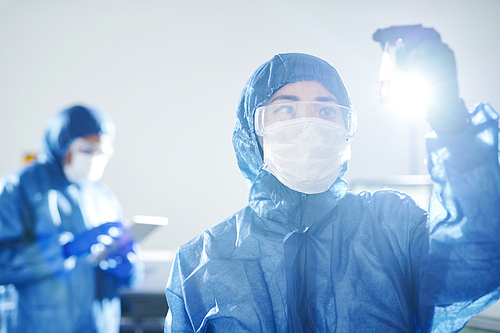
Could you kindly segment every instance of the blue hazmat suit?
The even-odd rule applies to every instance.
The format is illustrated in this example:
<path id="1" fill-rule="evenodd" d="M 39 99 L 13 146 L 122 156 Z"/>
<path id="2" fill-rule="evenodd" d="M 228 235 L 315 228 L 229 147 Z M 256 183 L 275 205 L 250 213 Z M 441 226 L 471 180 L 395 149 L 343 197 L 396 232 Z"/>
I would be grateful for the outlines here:
<path id="1" fill-rule="evenodd" d="M 165 332 L 451 332 L 460 330 L 470 318 L 493 303 L 500 295 L 500 173 L 498 157 L 498 116 L 488 104 L 479 104 L 470 111 L 472 121 L 463 132 L 448 136 L 436 136 L 428 139 L 429 169 L 435 184 L 428 214 L 407 195 L 393 190 L 351 193 L 342 177 L 347 165 L 327 192 L 316 194 L 304 194 L 291 190 L 262 168 L 263 160 L 254 130 L 254 114 L 256 107 L 267 101 L 271 95 L 286 84 L 304 80 L 317 80 L 336 96 L 341 105 L 351 106 L 350 98 L 336 70 L 323 60 L 304 54 L 280 54 L 261 66 L 248 81 L 240 97 L 233 141 L 239 167 L 249 188 L 249 205 L 180 247 L 174 260 L 166 291 L 169 308 L 165 323 Z"/>
<path id="2" fill-rule="evenodd" d="M 122 211 L 117 199 L 107 186 L 98 182 L 77 185 L 69 182 L 64 175 L 62 165 L 70 144 L 77 138 L 93 134 L 114 136 L 114 124 L 106 114 L 83 106 L 74 106 L 57 114 L 49 121 L 37 161 L 17 172 L 3 177 L 0 189 L 0 285 L 14 285 L 18 293 L 17 317 L 9 321 L 8 332 L 56 332 L 60 333 L 87 332 L 119 332 L 121 310 L 118 286 L 131 286 L 141 281 L 142 269 L 138 263 L 127 276 L 119 278 L 102 270 L 85 255 L 65 257 L 61 241 L 62 235 L 72 234 L 76 237 L 90 229 L 104 223 L 122 220 Z"/>

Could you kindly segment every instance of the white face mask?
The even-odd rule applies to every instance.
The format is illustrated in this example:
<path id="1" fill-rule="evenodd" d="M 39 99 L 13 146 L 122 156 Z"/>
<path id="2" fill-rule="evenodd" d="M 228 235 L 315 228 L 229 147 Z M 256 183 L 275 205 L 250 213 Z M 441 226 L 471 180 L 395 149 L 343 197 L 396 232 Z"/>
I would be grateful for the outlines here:
<path id="1" fill-rule="evenodd" d="M 264 169 L 271 173 L 284 185 L 296 191 L 308 194 L 320 193 L 328 190 L 337 178 L 343 164 L 350 158 L 351 152 L 347 132 L 342 125 L 316 118 L 298 118 L 272 124 L 266 128 L 266 134 L 263 138 L 264 162 Z"/>
<path id="2" fill-rule="evenodd" d="M 70 146 L 69 150 L 71 153 L 71 162 L 63 165 L 63 171 L 67 179 L 71 182 L 77 184 L 82 184 L 88 182 L 94 182 L 99 180 L 102 176 L 109 159 L 112 149 L 111 145 L 106 142 L 94 143 L 96 142 L 90 142 L 82 138 L 77 138 Z"/>

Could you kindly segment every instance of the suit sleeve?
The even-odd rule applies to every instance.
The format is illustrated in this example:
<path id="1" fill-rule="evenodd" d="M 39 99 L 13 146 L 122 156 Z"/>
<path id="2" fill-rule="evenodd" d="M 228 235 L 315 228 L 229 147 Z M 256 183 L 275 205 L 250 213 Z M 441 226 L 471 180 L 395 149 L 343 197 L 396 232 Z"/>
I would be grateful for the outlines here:
<path id="1" fill-rule="evenodd" d="M 498 143 L 498 114 L 487 104 L 478 104 L 471 112 L 471 123 L 466 129 L 455 135 L 429 137 L 427 141 L 429 170 L 434 182 L 434 188 L 429 207 L 429 219 L 428 223 L 429 245 L 421 274 L 419 304 L 421 313 L 430 313 L 426 324 L 428 331 L 439 332 L 454 332 L 462 328 L 469 319 L 495 302 L 500 296 L 500 175 Z"/>
<path id="2" fill-rule="evenodd" d="M 64 260 L 57 234 L 35 235 L 34 230 L 27 230 L 31 219 L 34 224 L 36 217 L 24 202 L 20 182 L 13 176 L 3 178 L 3 184 L 0 188 L 0 284 L 11 284 L 28 283 L 64 270 Z"/>

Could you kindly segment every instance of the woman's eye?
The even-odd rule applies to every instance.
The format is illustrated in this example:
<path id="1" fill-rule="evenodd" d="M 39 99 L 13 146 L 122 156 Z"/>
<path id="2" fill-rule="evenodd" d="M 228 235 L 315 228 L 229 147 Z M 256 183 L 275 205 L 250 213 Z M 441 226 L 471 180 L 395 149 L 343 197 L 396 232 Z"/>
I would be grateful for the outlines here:
<path id="1" fill-rule="evenodd" d="M 86 154 L 93 154 L 94 152 L 94 150 L 93 149 L 85 148 L 81 148 L 80 147 L 79 152 Z"/>
<path id="2" fill-rule="evenodd" d="M 324 107 L 320 110 L 319 114 L 323 116 L 333 116 L 337 113 L 334 107 L 326 106 L 328 107 Z"/>
<path id="3" fill-rule="evenodd" d="M 289 105 L 283 105 L 278 107 L 277 107 L 274 112 L 278 112 L 286 114 L 295 114 L 295 108 L 293 106 Z"/>
<path id="4" fill-rule="evenodd" d="M 101 149 L 90 147 L 82 147 L 78 149 L 79 151 L 79 152 L 90 155 L 99 155 L 104 153 L 100 150 Z"/>

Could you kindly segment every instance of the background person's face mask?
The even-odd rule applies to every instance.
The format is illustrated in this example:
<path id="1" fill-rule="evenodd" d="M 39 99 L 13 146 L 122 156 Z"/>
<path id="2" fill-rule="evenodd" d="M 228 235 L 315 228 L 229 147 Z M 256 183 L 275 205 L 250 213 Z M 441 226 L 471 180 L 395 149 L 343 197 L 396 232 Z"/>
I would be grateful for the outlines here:
<path id="1" fill-rule="evenodd" d="M 77 138 L 70 146 L 71 158 L 69 162 L 63 165 L 63 171 L 67 179 L 71 182 L 77 184 L 82 184 L 88 182 L 94 182 L 99 180 L 102 176 L 110 156 L 112 152 L 112 148 L 110 144 L 104 140 L 101 142 L 92 142 L 88 141 L 83 138 Z"/>
<path id="2" fill-rule="evenodd" d="M 348 141 L 348 134 L 344 126 L 338 123 L 315 118 L 299 118 L 274 123 L 266 128 L 263 138 L 264 164 L 264 169 L 271 173 L 284 185 L 296 191 L 308 194 L 320 193 L 328 190 L 335 181 L 343 165 L 350 157 L 350 145 Z"/>

